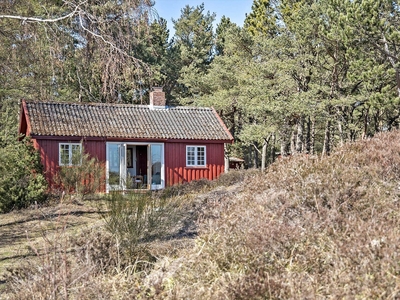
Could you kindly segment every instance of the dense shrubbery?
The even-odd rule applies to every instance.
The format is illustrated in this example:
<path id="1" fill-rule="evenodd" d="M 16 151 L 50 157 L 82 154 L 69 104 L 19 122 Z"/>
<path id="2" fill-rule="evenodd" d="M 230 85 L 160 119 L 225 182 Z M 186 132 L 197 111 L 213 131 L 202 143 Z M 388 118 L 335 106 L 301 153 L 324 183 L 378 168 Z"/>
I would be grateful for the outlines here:
<path id="1" fill-rule="evenodd" d="M 38 203 L 46 199 L 47 183 L 43 175 L 39 154 L 34 148 L 31 142 L 27 139 L 20 141 L 18 139 L 16 127 L 15 125 L 18 119 L 18 113 L 19 105 L 13 101 L 4 99 L 0 104 L 0 213 L 8 212 L 13 209 L 18 209 L 27 207 L 32 203 Z"/>
<path id="2" fill-rule="evenodd" d="M 42 173 L 42 168 L 39 155 L 32 145 L 29 141 L 19 142 L 15 141 L 0 148 L 0 212 L 7 212 L 13 209 L 17 209 L 24 208 L 33 203 L 43 201 L 46 197 L 47 183 Z"/>
<path id="3" fill-rule="evenodd" d="M 94 233 L 84 232 L 75 244 L 75 258 L 66 264 L 61 263 L 65 258 L 50 262 L 58 266 L 69 266 L 68 272 L 61 268 L 47 267 L 56 272 L 52 276 L 60 279 L 57 295 L 62 296 L 94 298 L 221 299 L 294 299 L 357 298 L 368 299 L 400 297 L 400 192 L 399 188 L 400 174 L 400 132 L 379 134 L 376 138 L 347 145 L 337 150 L 332 156 L 323 158 L 299 156 L 281 160 L 270 167 L 266 174 L 251 172 L 234 173 L 216 182 L 203 181 L 152 195 L 136 195 L 131 199 L 118 196 L 110 204 L 111 214 L 107 223 L 113 234 L 101 232 Z M 13 280 L 16 299 L 25 295 L 28 287 L 41 287 L 40 296 L 45 288 L 51 289 L 48 273 L 39 274 L 43 267 L 24 274 L 26 280 Z M 165 234 L 164 230 L 171 225 L 169 217 L 182 216 L 175 221 L 178 228 L 183 226 L 187 215 L 195 219 L 197 233 L 193 239 L 182 239 L 185 235 Z M 186 207 L 178 205 L 167 211 L 161 201 L 172 201 L 178 194 Z M 83 273 L 78 285 L 76 278 L 84 268 L 91 271 Z M 136 252 L 128 249 L 145 249 L 147 254 Z M 68 281 L 63 285 L 63 273 L 68 275 Z M 238 183 L 231 186 L 224 186 L 223 182 Z M 179 248 L 171 242 L 181 241 Z M 192 192 L 197 189 L 202 189 L 198 195 Z"/>

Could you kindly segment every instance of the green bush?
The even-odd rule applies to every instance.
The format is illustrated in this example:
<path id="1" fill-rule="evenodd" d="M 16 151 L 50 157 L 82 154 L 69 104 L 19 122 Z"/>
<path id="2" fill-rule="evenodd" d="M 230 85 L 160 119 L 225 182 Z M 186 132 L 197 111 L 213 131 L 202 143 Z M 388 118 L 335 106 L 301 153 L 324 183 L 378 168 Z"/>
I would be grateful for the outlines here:
<path id="1" fill-rule="evenodd" d="M 105 184 L 104 167 L 97 158 L 91 156 L 82 149 L 82 152 L 74 155 L 73 160 L 76 164 L 72 166 L 62 166 L 57 176 L 56 181 L 67 194 L 74 194 L 81 197 L 93 194 L 99 191 L 102 185 Z"/>
<path id="2" fill-rule="evenodd" d="M 10 143 L 0 149 L 0 212 L 4 213 L 14 209 L 19 209 L 24 208 L 35 202 L 43 202 L 46 198 L 47 183 L 43 175 L 39 154 L 28 139 L 27 141 Z"/>
<path id="3" fill-rule="evenodd" d="M 181 220 L 183 219 L 183 210 L 179 198 L 169 198 L 161 196 L 156 193 L 134 193 L 126 195 L 118 193 L 111 193 L 107 202 L 108 209 L 108 213 L 105 217 L 106 229 L 117 238 L 123 251 L 127 257 L 135 260 L 140 253 L 145 254 L 145 243 L 160 238 L 165 238 L 167 234 L 171 234 L 174 227 L 178 228 Z M 129 261 L 126 263 L 133 263 Z"/>

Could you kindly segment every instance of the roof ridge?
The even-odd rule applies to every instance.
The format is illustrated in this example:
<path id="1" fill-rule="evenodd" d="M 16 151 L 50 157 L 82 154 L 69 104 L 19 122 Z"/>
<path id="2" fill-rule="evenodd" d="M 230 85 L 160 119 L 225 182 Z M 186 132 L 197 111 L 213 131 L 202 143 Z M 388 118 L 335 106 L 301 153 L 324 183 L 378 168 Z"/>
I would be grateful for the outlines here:
<path id="1" fill-rule="evenodd" d="M 121 107 L 125 107 L 150 108 L 150 105 L 142 104 L 120 103 L 112 103 L 90 102 L 76 102 L 64 101 L 44 100 L 46 101 L 38 100 L 26 100 L 24 101 L 28 104 L 32 103 L 39 104 L 64 105 L 90 106 L 94 106 Z M 191 106 L 184 105 L 180 106 L 166 106 L 166 109 L 189 109 L 202 110 L 200 109 L 208 110 L 212 110 L 212 108 L 211 107 L 199 106 Z M 155 109 L 159 111 L 159 108 Z"/>

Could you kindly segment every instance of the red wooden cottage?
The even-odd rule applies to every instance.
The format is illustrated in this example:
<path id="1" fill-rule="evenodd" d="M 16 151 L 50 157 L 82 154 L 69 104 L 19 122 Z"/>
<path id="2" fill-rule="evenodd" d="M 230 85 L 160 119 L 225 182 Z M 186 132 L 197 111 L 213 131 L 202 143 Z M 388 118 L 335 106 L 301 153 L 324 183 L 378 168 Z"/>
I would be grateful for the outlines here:
<path id="1" fill-rule="evenodd" d="M 184 182 L 205 178 L 212 180 L 217 178 L 224 170 L 224 143 L 232 143 L 232 136 L 214 109 L 195 107 L 165 107 L 165 95 L 159 87 L 150 93 L 150 105 L 68 103 L 62 102 L 38 102 L 22 101 L 19 132 L 26 136 L 30 136 L 36 149 L 39 150 L 47 179 L 51 186 L 60 166 L 74 165 L 73 155 L 83 149 L 92 156 L 105 163 L 106 173 L 106 191 L 136 188 L 158 189 Z"/>

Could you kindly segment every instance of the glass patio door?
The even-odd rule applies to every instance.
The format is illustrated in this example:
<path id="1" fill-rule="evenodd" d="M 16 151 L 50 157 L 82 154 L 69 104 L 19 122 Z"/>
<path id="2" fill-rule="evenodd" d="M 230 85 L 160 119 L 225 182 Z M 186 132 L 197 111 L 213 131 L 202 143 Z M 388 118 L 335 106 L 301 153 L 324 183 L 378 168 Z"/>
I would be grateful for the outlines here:
<path id="1" fill-rule="evenodd" d="M 126 144 L 116 143 L 107 143 L 107 191 L 114 190 L 124 190 L 126 187 Z"/>
<path id="2" fill-rule="evenodd" d="M 163 144 L 150 144 L 150 166 L 149 170 L 151 181 L 151 188 L 152 190 L 164 188 L 164 161 Z"/>
<path id="3" fill-rule="evenodd" d="M 132 180 L 132 177 L 142 177 L 144 181 L 141 182 L 146 186 L 143 187 L 153 190 L 165 188 L 164 169 L 164 144 L 160 143 L 153 143 L 149 144 L 143 143 L 129 143 L 129 144 L 113 142 L 108 142 L 106 148 L 106 153 L 107 161 L 106 165 L 107 187 L 107 192 L 115 190 L 124 190 L 132 188 L 130 184 L 127 184 L 127 180 Z M 138 153 L 139 147 L 143 148 L 145 146 L 144 150 L 143 161 L 136 165 L 136 174 L 127 175 L 128 171 L 127 158 L 127 146 L 136 149 L 135 153 Z M 134 158 L 130 157 L 132 160 L 132 165 L 137 163 L 137 156 Z M 138 170 L 145 170 L 143 172 Z"/>

